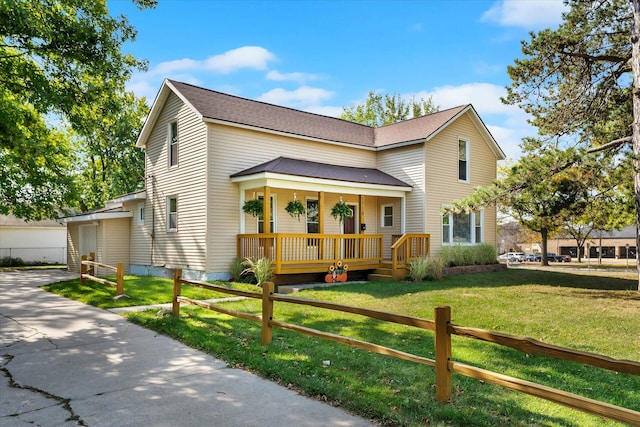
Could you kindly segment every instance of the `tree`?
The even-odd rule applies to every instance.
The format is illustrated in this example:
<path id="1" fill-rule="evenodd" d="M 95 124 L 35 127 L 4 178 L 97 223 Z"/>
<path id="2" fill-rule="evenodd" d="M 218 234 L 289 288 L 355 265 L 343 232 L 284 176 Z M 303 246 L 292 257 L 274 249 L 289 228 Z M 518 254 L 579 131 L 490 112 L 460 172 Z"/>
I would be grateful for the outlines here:
<path id="1" fill-rule="evenodd" d="M 361 104 L 344 107 L 341 116 L 342 119 L 359 123 L 374 127 L 378 127 L 394 123 L 432 113 L 439 111 L 439 106 L 435 105 L 431 96 L 426 101 L 423 97 L 417 102 L 414 97 L 409 104 L 398 94 L 391 95 L 387 94 L 382 94 L 370 91 L 365 101 Z M 411 118 L 409 115 L 410 111 L 412 114 Z"/>
<path id="2" fill-rule="evenodd" d="M 523 43 L 524 59 L 518 60 L 508 70 L 512 82 L 505 102 L 520 106 L 533 116 L 533 123 L 551 144 L 568 141 L 597 150 L 609 150 L 632 160 L 618 163 L 616 167 L 634 166 L 627 170 L 627 179 L 634 182 L 633 197 L 635 204 L 636 223 L 640 225 L 640 0 L 588 1 L 570 0 L 570 10 L 557 30 L 548 29 L 531 35 L 531 40 Z M 636 236 L 636 245 L 640 245 L 640 236 Z M 640 257 L 636 265 L 640 273 Z"/>
<path id="3" fill-rule="evenodd" d="M 83 195 L 80 201 L 80 207 L 83 211 L 95 209 L 103 206 L 104 202 L 116 196 L 132 192 L 144 187 L 144 152 L 134 145 L 149 108 L 144 98 L 138 99 L 131 93 L 115 91 L 99 102 L 84 108 L 81 113 L 83 118 L 82 124 L 75 133 L 82 171 L 78 184 Z"/>
<path id="4" fill-rule="evenodd" d="M 53 129 L 52 122 L 69 122 L 75 129 L 83 125 L 83 108 L 93 105 L 109 94 L 114 88 L 121 87 L 134 69 L 144 69 L 146 64 L 121 51 L 123 43 L 135 40 L 136 31 L 124 17 L 110 17 L 105 0 L 5 0 L 0 3 L 0 152 L 4 161 L 17 163 L 3 164 L 0 180 L 1 193 L 0 213 L 13 213 L 26 219 L 38 219 L 47 216 L 55 216 L 56 207 L 67 206 L 73 194 L 69 181 L 68 161 L 71 157 L 69 141 L 63 141 L 64 134 Z M 156 0 L 131 0 L 141 9 L 155 6 Z M 27 155 L 24 168 L 20 171 L 20 158 Z M 59 164 L 51 163 L 52 158 L 60 160 Z M 36 132 L 29 124 L 36 124 Z"/>
<path id="5" fill-rule="evenodd" d="M 540 146 L 537 140 L 529 140 L 524 144 L 530 151 L 512 166 L 504 170 L 504 176 L 494 181 L 490 186 L 476 188 L 472 194 L 463 200 L 455 202 L 450 209 L 454 211 L 473 211 L 488 205 L 499 205 L 505 209 L 527 229 L 540 233 L 543 265 L 548 265 L 547 254 L 547 242 L 550 234 L 558 229 L 577 213 L 584 211 L 590 197 L 590 183 L 580 166 L 585 154 L 576 149 L 564 150 Z M 540 179 L 542 171 L 550 176 L 546 179 Z"/>
<path id="6" fill-rule="evenodd" d="M 78 193 L 74 182 L 73 159 L 68 140 L 65 134 L 54 129 L 48 129 L 42 117 L 31 107 L 27 105 L 11 110 L 14 125 L 9 130 L 19 128 L 21 131 L 14 131 L 10 139 L 13 148 L 0 147 L 0 214 L 12 213 L 17 217 L 35 220 L 57 216 L 60 212 L 56 209 L 63 206 L 74 206 Z M 4 114 L 10 110 L 0 109 Z"/>

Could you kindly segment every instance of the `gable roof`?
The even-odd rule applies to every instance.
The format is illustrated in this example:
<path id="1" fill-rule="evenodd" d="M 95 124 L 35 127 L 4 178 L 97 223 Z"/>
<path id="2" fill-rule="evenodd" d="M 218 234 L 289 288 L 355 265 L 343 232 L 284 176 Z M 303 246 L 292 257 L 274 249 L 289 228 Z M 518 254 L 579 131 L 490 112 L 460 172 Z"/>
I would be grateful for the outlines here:
<path id="1" fill-rule="evenodd" d="M 396 178 L 377 169 L 341 166 L 283 157 L 279 157 L 272 160 L 231 175 L 231 178 L 253 175 L 263 173 L 271 173 L 312 178 L 335 180 L 358 183 L 390 186 L 405 187 L 411 188 L 411 186 Z"/>
<path id="2" fill-rule="evenodd" d="M 424 116 L 377 128 L 332 117 L 302 111 L 227 94 L 181 82 L 166 79 L 160 89 L 138 139 L 136 146 L 144 147 L 162 107 L 170 93 L 174 93 L 196 113 L 202 121 L 259 129 L 271 132 L 291 135 L 371 149 L 386 149 L 405 144 L 418 143 L 427 141 L 463 114 L 468 113 L 478 129 L 492 149 L 498 159 L 504 159 L 505 155 L 482 121 L 473 107 L 469 104 L 441 111 Z"/>

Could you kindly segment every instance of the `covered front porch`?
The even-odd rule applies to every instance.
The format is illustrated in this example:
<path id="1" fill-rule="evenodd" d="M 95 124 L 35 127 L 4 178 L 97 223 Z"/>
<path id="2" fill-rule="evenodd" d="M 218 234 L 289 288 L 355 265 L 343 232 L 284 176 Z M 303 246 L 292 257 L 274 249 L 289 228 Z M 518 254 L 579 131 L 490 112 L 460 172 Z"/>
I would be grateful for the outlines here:
<path id="1" fill-rule="evenodd" d="M 260 234 L 238 234 L 238 257 L 242 259 L 249 257 L 254 258 L 267 257 L 273 261 L 274 275 L 317 273 L 327 272 L 329 265 L 335 265 L 339 261 L 348 266 L 348 271 L 359 271 L 368 270 L 388 273 L 395 281 L 404 278 L 408 272 L 407 265 L 411 260 L 430 256 L 430 236 L 426 234 L 406 234 L 393 237 L 389 258 L 383 257 L 383 248 L 384 236 L 380 234 L 314 234 L 262 233 Z"/>
<path id="2" fill-rule="evenodd" d="M 349 271 L 376 270 L 386 268 L 392 270 L 394 278 L 404 277 L 407 260 L 428 255 L 430 250 L 430 240 L 427 234 L 405 234 L 406 220 L 406 198 L 413 186 L 377 169 L 343 166 L 279 157 L 273 160 L 232 175 L 230 180 L 238 184 L 239 193 L 240 231 L 237 242 L 237 256 L 242 259 L 267 257 L 272 261 L 275 275 L 314 273 L 322 273 L 339 261 L 348 265 Z M 260 200 L 262 209 L 252 215 L 242 213 L 247 200 Z M 284 207 L 295 200 L 305 209 L 300 216 L 291 215 Z M 337 217 L 331 214 L 337 205 L 347 206 L 348 217 Z"/>

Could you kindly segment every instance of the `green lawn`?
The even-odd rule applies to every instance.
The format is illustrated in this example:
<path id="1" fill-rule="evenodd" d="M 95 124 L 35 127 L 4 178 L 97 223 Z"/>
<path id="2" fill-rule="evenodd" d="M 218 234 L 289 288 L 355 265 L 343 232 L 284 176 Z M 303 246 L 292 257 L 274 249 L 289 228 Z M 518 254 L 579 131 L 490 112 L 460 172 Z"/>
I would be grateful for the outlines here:
<path id="1" fill-rule="evenodd" d="M 180 340 L 226 361 L 232 366 L 242 367 L 309 395 L 337 404 L 359 415 L 373 419 L 384 425 L 421 425 L 490 426 L 515 425 L 538 426 L 596 426 L 617 424 L 542 400 L 454 374 L 452 402 L 444 406 L 435 401 L 434 368 L 350 348 L 344 345 L 276 329 L 272 345 L 264 348 L 260 343 L 260 329 L 258 324 L 190 306 L 182 306 L 180 318 L 156 317 L 157 310 L 126 314 L 131 320 Z M 453 323 L 531 337 L 548 343 L 602 354 L 621 359 L 640 360 L 640 297 L 632 274 L 577 274 L 566 272 L 511 269 L 503 272 L 449 277 L 438 283 L 378 282 L 351 284 L 300 292 L 297 296 L 329 301 L 433 319 L 434 306 L 451 305 Z M 453 336 L 453 359 L 473 365 L 640 411 L 640 377 L 617 373 L 537 356 L 531 356 L 499 346 Z M 433 333 L 413 328 L 330 311 L 276 302 L 274 319 L 368 341 L 433 359 Z M 124 292 L 136 297 L 135 302 L 153 298 L 147 302 L 169 302 L 171 294 L 170 280 L 126 277 Z M 245 300 L 225 303 L 226 308 L 260 314 L 260 300 Z M 92 305 L 112 306 L 113 289 L 107 288 L 106 297 L 94 295 Z M 57 293 L 72 286 L 73 281 L 48 287 Z M 65 294 L 75 299 L 89 290 L 79 289 Z M 90 289 L 101 289 L 103 285 L 93 284 Z"/>

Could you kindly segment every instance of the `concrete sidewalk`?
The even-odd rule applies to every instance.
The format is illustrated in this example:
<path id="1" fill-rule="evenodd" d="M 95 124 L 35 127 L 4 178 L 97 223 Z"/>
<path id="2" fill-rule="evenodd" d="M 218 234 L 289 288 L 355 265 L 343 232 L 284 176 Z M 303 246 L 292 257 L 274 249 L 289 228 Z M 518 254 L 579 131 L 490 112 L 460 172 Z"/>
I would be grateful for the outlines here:
<path id="1" fill-rule="evenodd" d="M 348 414 L 340 409 L 300 395 L 288 389 L 244 371 L 230 368 L 223 362 L 171 339 L 135 325 L 116 314 L 54 295 L 37 288 L 44 284 L 78 277 L 65 271 L 58 270 L 36 271 L 0 272 L 0 426 L 7 427 L 33 425 L 50 426 L 264 426 L 373 426 L 371 422 Z"/>

